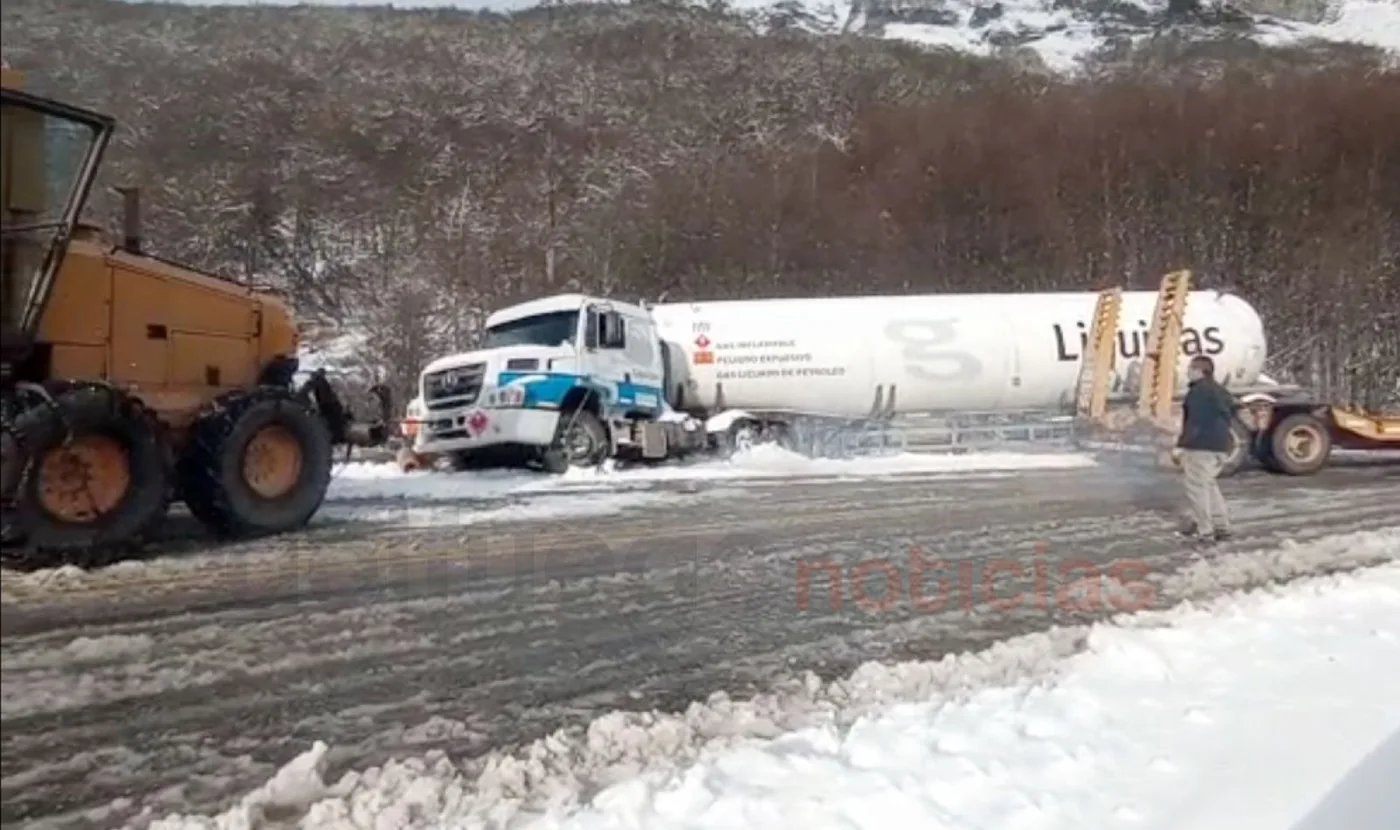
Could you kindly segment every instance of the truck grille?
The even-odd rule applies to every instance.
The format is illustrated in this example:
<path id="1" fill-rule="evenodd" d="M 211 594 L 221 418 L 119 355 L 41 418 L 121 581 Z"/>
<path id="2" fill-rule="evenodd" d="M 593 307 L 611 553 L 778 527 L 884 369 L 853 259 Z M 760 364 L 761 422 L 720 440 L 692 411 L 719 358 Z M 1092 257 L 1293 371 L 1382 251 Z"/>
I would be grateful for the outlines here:
<path id="1" fill-rule="evenodd" d="M 476 363 L 432 373 L 424 377 L 423 385 L 424 404 L 430 409 L 439 407 L 449 402 L 453 405 L 471 404 L 476 401 L 482 388 L 485 374 L 486 364 Z"/>

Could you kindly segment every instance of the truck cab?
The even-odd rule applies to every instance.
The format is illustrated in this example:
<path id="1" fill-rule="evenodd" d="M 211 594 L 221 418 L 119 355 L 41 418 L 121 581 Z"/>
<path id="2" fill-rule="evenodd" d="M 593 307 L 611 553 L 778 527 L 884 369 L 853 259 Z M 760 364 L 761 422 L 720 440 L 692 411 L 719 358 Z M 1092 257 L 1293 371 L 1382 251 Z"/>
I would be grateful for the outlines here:
<path id="1" fill-rule="evenodd" d="M 667 349 L 658 335 L 650 310 L 644 306 L 581 294 L 561 294 L 500 309 L 487 319 L 481 348 L 432 361 L 421 373 L 412 451 L 421 456 L 449 455 L 462 467 L 517 464 L 551 448 L 564 452 L 569 463 L 595 463 L 638 439 L 637 425 L 657 421 L 669 412 L 664 389 L 670 388 Z"/>

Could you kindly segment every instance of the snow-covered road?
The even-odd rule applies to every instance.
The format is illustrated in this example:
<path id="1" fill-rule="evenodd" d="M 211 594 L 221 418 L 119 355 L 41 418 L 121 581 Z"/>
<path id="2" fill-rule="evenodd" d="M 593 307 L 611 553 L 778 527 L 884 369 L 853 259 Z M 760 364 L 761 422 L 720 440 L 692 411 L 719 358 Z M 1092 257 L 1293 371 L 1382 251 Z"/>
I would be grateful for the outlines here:
<path id="1" fill-rule="evenodd" d="M 596 496 L 645 495 L 660 501 L 574 521 L 537 518 L 413 527 L 386 521 L 334 521 L 304 534 L 78 575 L 4 577 L 0 701 L 0 821 L 21 828 L 113 827 L 136 813 L 218 812 L 319 739 L 328 742 L 327 775 L 439 749 L 459 760 L 476 758 L 618 710 L 678 711 L 718 689 L 740 698 L 777 688 L 807 695 L 792 673 L 810 670 L 829 681 L 870 660 L 930 659 L 1058 625 L 1081 625 L 1144 599 L 1121 581 L 1149 580 L 1149 605 L 1375 560 L 1334 548 L 1267 553 L 1284 538 L 1308 539 L 1393 525 L 1400 482 L 1395 468 L 1335 469 L 1305 481 L 1255 475 L 1226 483 L 1242 537 L 1213 556 L 1239 554 L 1228 566 L 1203 570 L 1170 532 L 1180 481 L 1081 466 L 960 476 L 920 473 L 675 480 L 591 493 Z M 750 735 L 798 725 L 785 708 L 745 722 Z M 694 742 L 668 720 L 650 740 L 682 748 Z M 526 766 L 508 765 L 503 775 L 525 775 Z M 731 720 L 716 719 L 713 728 L 734 731 Z"/>
<path id="2" fill-rule="evenodd" d="M 1023 636 L 982 653 L 951 656 L 935 663 L 864 667 L 841 684 L 808 684 L 802 694 L 756 706 L 717 700 L 679 716 L 610 716 L 594 723 L 582 740 L 542 742 L 521 755 L 478 763 L 476 777 L 439 755 L 393 762 L 328 784 L 323 778 L 327 746 L 319 743 L 222 816 L 206 819 L 169 816 L 151 825 L 152 830 L 245 830 L 266 810 L 305 816 L 298 826 L 310 830 L 477 830 L 882 830 L 886 828 L 1083 830 L 1291 830 L 1317 811 L 1317 827 L 1382 830 L 1400 814 L 1400 788 L 1382 771 L 1351 771 L 1400 732 L 1400 566 L 1393 562 L 1366 570 L 1118 618 L 1078 630 Z M 1400 528 L 1328 539 L 1290 553 L 1320 561 L 1342 551 L 1400 559 Z M 803 724 L 771 738 L 784 719 Z M 1228 570 L 1228 557 L 1197 569 Z M 1344 803 L 1323 803 L 1334 788 Z"/>
<path id="3" fill-rule="evenodd" d="M 508 470 L 453 473 L 422 471 L 404 474 L 393 464 L 354 463 L 338 466 L 318 522 L 367 521 L 410 527 L 455 526 L 510 520 L 577 519 L 654 506 L 702 486 L 737 485 L 718 491 L 721 496 L 739 497 L 745 490 L 742 485 L 787 484 L 878 479 L 1002 475 L 1033 471 L 1084 469 L 1097 466 L 1091 454 L 1073 452 L 984 452 L 964 454 L 909 453 L 846 459 L 809 459 L 773 446 L 760 446 L 727 460 L 705 460 L 621 469 L 573 469 L 561 476 Z"/>

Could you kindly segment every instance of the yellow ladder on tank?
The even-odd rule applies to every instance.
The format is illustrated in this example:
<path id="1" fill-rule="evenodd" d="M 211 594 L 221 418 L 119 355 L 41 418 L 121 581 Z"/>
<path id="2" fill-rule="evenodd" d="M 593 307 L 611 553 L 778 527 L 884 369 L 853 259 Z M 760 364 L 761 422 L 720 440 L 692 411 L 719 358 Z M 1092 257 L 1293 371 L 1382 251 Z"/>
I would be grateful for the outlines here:
<path id="1" fill-rule="evenodd" d="M 1181 339 L 1191 277 L 1190 270 L 1182 270 L 1165 275 L 1159 293 L 1143 361 L 1137 411 L 1139 416 L 1163 428 L 1171 428 L 1178 361 L 1181 349 Z"/>
<path id="2" fill-rule="evenodd" d="M 1076 388 L 1076 416 L 1098 420 L 1102 418 L 1106 410 L 1111 379 L 1116 357 L 1115 339 L 1118 331 L 1122 302 L 1122 287 L 1115 287 L 1101 291 L 1097 300 L 1089 334 L 1089 341 L 1082 361 Z"/>

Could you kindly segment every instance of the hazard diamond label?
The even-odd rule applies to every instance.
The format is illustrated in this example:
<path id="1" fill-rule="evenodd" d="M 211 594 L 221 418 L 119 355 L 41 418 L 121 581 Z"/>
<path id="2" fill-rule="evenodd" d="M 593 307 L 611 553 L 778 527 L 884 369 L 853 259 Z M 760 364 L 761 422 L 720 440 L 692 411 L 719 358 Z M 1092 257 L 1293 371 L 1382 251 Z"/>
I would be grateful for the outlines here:
<path id="1" fill-rule="evenodd" d="M 694 344 L 700 349 L 704 350 L 712 343 L 705 334 L 700 334 L 695 339 Z"/>

